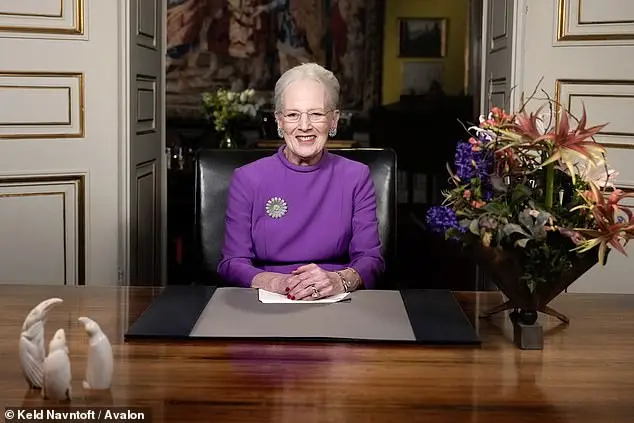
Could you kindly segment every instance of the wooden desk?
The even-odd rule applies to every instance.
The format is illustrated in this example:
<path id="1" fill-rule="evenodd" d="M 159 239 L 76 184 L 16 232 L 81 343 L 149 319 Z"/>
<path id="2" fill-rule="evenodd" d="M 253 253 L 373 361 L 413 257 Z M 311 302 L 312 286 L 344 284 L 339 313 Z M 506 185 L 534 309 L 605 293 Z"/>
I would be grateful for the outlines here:
<path id="1" fill-rule="evenodd" d="M 634 296 L 566 294 L 553 303 L 571 318 L 571 325 L 562 330 L 555 320 L 545 319 L 546 339 L 544 351 L 519 351 L 511 342 L 508 322 L 500 316 L 476 322 L 483 341 L 482 347 L 436 348 L 418 346 L 193 342 L 189 343 L 149 342 L 123 344 L 122 337 L 127 327 L 145 308 L 161 288 L 33 287 L 0 286 L 0 335 L 3 341 L 0 347 L 0 397 L 7 406 L 44 406 L 39 393 L 28 391 L 20 373 L 17 346 L 24 315 L 39 301 L 57 295 L 66 301 L 51 312 L 46 328 L 47 344 L 54 331 L 61 327 L 67 330 L 74 377 L 73 405 L 151 406 L 154 410 L 153 422 L 390 422 L 463 422 L 500 423 L 543 422 L 606 423 L 631 422 L 634 414 Z M 109 394 L 86 394 L 80 386 L 86 359 L 86 336 L 76 319 L 85 314 L 100 323 L 113 342 L 116 362 L 114 385 Z M 458 294 L 469 316 L 499 302 L 497 294 Z"/>

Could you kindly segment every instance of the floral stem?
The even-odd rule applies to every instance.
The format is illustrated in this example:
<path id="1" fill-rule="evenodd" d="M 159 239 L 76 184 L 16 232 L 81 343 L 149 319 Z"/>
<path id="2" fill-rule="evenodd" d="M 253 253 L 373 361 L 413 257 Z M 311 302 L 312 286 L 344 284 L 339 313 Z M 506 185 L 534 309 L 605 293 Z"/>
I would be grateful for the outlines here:
<path id="1" fill-rule="evenodd" d="M 553 205 L 554 191 L 554 183 L 555 169 L 554 167 L 555 163 L 551 163 L 545 166 L 545 206 L 547 210 L 551 210 Z"/>

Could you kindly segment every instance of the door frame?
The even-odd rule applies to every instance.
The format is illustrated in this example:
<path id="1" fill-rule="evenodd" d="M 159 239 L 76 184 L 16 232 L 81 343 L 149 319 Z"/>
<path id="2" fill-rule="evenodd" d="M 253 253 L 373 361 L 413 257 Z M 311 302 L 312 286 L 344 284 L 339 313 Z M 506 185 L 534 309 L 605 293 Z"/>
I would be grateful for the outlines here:
<path id="1" fill-rule="evenodd" d="M 130 250 L 130 177 L 131 179 L 130 158 L 131 128 L 129 96 L 130 88 L 130 31 L 129 0 L 118 0 L 119 14 L 118 26 L 119 42 L 119 124 L 119 158 L 118 175 L 119 197 L 119 254 L 118 285 L 129 286 L 130 282 Z M 160 285 L 164 286 L 167 282 L 167 171 L 166 160 L 161 160 L 159 174 L 161 179 L 160 206 L 161 219 L 160 266 Z M 158 99 L 163 106 L 162 110 L 165 111 L 166 92 L 165 88 L 166 40 L 166 22 L 167 0 L 160 0 L 160 8 L 157 23 L 160 27 L 161 41 L 161 68 L 159 82 L 160 89 Z M 157 118 L 161 119 L 161 142 L 164 155 L 166 144 L 166 119 L 164 112 Z"/>

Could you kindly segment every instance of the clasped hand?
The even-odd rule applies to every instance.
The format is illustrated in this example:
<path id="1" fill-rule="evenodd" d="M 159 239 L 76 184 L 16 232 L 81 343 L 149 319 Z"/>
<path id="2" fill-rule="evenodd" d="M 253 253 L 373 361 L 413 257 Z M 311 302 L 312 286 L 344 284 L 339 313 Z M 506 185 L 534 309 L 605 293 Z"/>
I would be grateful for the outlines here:
<path id="1" fill-rule="evenodd" d="M 294 300 L 316 300 L 338 294 L 344 292 L 340 279 L 336 272 L 330 272 L 323 269 L 315 264 L 310 264 L 299 267 L 291 273 L 286 280 L 285 292 L 288 298 Z"/>

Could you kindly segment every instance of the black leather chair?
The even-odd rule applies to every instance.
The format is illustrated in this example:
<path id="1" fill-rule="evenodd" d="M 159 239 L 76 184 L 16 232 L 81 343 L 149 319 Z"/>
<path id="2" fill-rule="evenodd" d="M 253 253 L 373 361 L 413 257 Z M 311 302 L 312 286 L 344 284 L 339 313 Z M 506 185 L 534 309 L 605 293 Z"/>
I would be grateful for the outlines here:
<path id="1" fill-rule="evenodd" d="M 226 284 L 220 278 L 216 271 L 217 266 L 220 261 L 225 229 L 225 213 L 228 190 L 233 172 L 236 168 L 261 158 L 275 153 L 276 149 L 203 149 L 198 152 L 196 158 L 194 236 L 194 249 L 197 253 L 196 264 L 197 270 L 196 283 L 221 286 Z M 397 200 L 396 196 L 397 164 L 396 153 L 390 149 L 338 149 L 331 152 L 367 164 L 370 168 L 376 189 L 377 207 L 380 235 L 387 272 L 377 286 L 384 289 L 392 287 L 390 275 L 394 271 L 396 240 L 396 215 Z"/>

